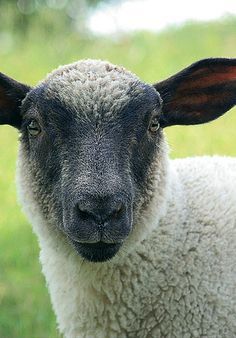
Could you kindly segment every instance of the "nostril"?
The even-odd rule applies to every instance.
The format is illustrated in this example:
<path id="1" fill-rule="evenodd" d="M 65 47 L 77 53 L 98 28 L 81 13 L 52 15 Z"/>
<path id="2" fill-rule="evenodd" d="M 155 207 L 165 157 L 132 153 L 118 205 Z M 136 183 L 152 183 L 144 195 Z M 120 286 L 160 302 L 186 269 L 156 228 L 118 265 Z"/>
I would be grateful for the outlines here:
<path id="1" fill-rule="evenodd" d="M 121 217 L 121 216 L 123 213 L 125 208 L 123 204 L 123 203 L 120 202 L 115 209 L 113 209 L 109 216 L 111 217 L 109 218 L 117 218 Z"/>
<path id="2" fill-rule="evenodd" d="M 79 201 L 76 205 L 76 213 L 78 218 L 83 221 L 94 221 L 98 224 L 103 224 L 108 221 L 115 220 L 119 220 L 125 212 L 125 205 L 121 202 L 113 203 L 115 202 L 109 203 L 95 203 L 91 203 L 91 201 L 81 200 L 83 201 Z"/>
<path id="3" fill-rule="evenodd" d="M 79 217 L 80 218 L 84 220 L 90 219 L 95 217 L 94 216 L 91 210 L 80 203 L 77 203 L 76 210 L 77 208 L 77 213 Z"/>

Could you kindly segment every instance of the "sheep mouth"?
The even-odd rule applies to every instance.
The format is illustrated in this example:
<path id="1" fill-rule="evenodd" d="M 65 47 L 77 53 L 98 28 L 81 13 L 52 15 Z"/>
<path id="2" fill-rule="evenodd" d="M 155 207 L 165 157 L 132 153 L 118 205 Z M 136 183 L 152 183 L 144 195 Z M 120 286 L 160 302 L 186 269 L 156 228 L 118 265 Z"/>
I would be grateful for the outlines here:
<path id="1" fill-rule="evenodd" d="M 82 243 L 72 240 L 72 244 L 79 255 L 86 259 L 87 261 L 92 262 L 103 262 L 107 261 L 111 259 L 116 255 L 120 248 L 122 244 L 121 242 L 115 243 L 106 243 L 102 241 L 101 241 L 94 243 Z"/>

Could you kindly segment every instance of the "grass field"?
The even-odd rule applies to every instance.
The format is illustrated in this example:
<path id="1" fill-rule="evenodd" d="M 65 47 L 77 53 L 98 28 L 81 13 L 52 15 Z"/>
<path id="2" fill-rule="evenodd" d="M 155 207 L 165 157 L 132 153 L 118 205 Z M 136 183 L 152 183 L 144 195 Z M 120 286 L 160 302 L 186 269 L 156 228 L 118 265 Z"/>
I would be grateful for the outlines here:
<path id="1" fill-rule="evenodd" d="M 114 63 L 121 64 L 134 72 L 147 82 L 154 82 L 170 75 L 198 59 L 213 56 L 236 57 L 236 19 L 232 18 L 221 22 L 206 24 L 188 24 L 181 28 L 173 28 L 158 35 L 147 33 L 139 33 L 113 40 L 107 38 L 99 39 L 82 39 L 72 35 L 68 37 L 64 36 L 39 38 L 37 32 L 33 32 L 27 41 L 23 42 L 16 39 L 14 49 L 0 52 L 0 70 L 17 79 L 33 85 L 42 78 L 51 70 L 61 64 L 68 63 L 83 58 L 96 58 L 107 59 Z M 22 214 L 16 200 L 14 177 L 17 148 L 17 132 L 9 127 L 3 126 L 0 130 L 0 254 L 0 338 L 57 338 L 55 318 L 52 312 L 44 279 L 41 274 L 38 259 L 39 250 L 36 240 L 26 219 Z M 236 155 L 236 111 L 232 110 L 227 115 L 208 125 L 191 127 L 173 127 L 166 131 L 171 149 L 171 158 L 207 154 Z"/>

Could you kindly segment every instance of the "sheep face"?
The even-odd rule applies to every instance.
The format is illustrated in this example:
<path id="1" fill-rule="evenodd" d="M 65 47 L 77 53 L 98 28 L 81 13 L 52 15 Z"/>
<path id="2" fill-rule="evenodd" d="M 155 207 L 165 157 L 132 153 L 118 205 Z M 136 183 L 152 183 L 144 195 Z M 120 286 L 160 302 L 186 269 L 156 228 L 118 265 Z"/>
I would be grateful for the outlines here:
<path id="1" fill-rule="evenodd" d="M 152 226 L 156 226 L 163 211 L 168 190 L 168 163 L 163 139 L 162 128 L 178 124 L 197 124 L 210 121 L 220 116 L 236 104 L 236 59 L 205 59 L 194 64 L 166 80 L 152 86 L 142 82 L 134 75 L 122 68 L 100 61 L 82 61 L 62 67 L 52 73 L 41 83 L 33 89 L 0 73 L 0 124 L 11 124 L 21 132 L 18 175 L 23 204 L 34 225 L 41 216 L 41 223 L 68 241 L 83 258 L 95 262 L 102 262 L 114 257 L 124 243 L 133 248 L 132 243 L 145 237 Z"/>
<path id="2" fill-rule="evenodd" d="M 37 87 L 29 92 L 22 105 L 21 148 L 21 156 L 24 160 L 24 174 L 32 183 L 33 196 L 47 220 L 62 231 L 80 255 L 90 261 L 104 261 L 113 257 L 132 230 L 133 220 L 142 201 L 146 200 L 147 185 L 151 166 L 158 154 L 162 137 L 162 133 L 157 122 L 160 112 L 161 103 L 160 96 L 154 88 L 141 82 L 134 76 L 120 68 L 104 63 L 86 61 L 69 67 L 65 67 L 53 73 Z"/>

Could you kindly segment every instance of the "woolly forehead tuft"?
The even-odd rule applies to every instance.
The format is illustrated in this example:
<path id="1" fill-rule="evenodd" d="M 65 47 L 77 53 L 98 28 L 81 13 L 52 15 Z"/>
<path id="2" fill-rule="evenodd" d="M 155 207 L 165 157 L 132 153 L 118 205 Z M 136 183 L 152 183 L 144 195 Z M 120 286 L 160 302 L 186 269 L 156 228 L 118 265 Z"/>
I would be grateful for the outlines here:
<path id="1" fill-rule="evenodd" d="M 110 116 L 117 112 L 129 102 L 131 97 L 137 99 L 145 95 L 147 88 L 152 86 L 147 85 L 140 81 L 138 77 L 120 66 L 113 65 L 108 62 L 97 60 L 83 60 L 68 65 L 62 66 L 50 73 L 45 80 L 40 83 L 39 87 L 43 87 L 46 89 L 45 94 L 48 99 L 57 99 L 64 104 L 78 111 L 96 114 L 100 114 L 101 110 Z"/>

